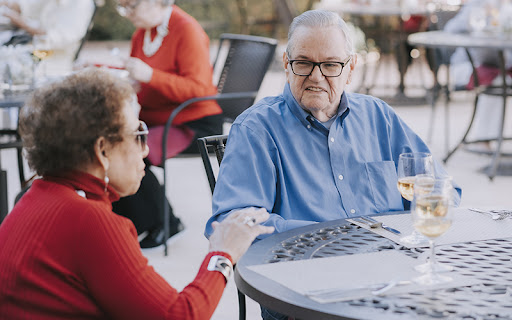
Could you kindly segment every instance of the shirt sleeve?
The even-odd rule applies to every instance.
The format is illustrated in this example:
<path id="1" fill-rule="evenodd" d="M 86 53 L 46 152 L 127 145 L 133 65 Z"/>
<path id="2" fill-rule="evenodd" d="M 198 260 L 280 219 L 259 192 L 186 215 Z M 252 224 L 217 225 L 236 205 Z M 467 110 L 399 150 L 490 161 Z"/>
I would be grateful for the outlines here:
<path id="1" fill-rule="evenodd" d="M 59 5 L 55 5 L 49 4 L 50 8 L 45 8 L 44 13 L 40 18 L 40 25 L 46 34 L 42 37 L 44 44 L 50 48 L 57 49 L 65 48 L 78 42 L 86 34 L 88 25 L 93 14 L 94 8 L 93 0 L 76 0 L 74 1 L 66 1 Z"/>
<path id="2" fill-rule="evenodd" d="M 149 265 L 147 260 L 142 254 L 137 241 L 135 228 L 129 220 L 118 216 L 110 212 L 89 212 L 81 218 L 81 232 L 79 236 L 77 255 L 78 266 L 85 283 L 94 299 L 111 319 L 209 319 L 213 313 L 220 299 L 225 286 L 225 278 L 221 273 L 206 270 L 209 259 L 213 254 L 223 255 L 231 259 L 229 255 L 223 253 L 215 252 L 208 254 L 199 268 L 196 278 L 180 293 L 172 287 Z"/>
<path id="3" fill-rule="evenodd" d="M 157 67 L 153 68 L 153 74 L 148 86 L 155 88 L 170 100 L 176 103 L 180 103 L 192 98 L 210 95 L 214 95 L 218 92 L 212 82 L 212 75 L 213 71 L 209 56 L 209 43 L 203 31 L 190 23 L 184 23 L 178 31 L 171 30 L 173 36 L 179 44 L 176 56 L 178 69 L 176 73 L 167 72 L 159 69 Z"/>
<path id="4" fill-rule="evenodd" d="M 277 159 L 280 155 L 272 139 L 267 133 L 254 131 L 250 128 L 242 124 L 234 124 L 231 129 L 225 154 L 221 166 L 213 197 L 213 215 L 206 224 L 205 236 L 209 237 L 213 231 L 211 225 L 212 221 L 221 221 L 232 211 L 248 207 L 264 207 L 270 214 L 270 218 L 263 225 L 274 227 L 276 233 L 311 224 L 316 221 L 286 219 L 273 212 L 274 205 L 277 194 L 276 182 L 279 171 Z M 258 240 L 270 236 L 266 234 L 258 236 Z"/>

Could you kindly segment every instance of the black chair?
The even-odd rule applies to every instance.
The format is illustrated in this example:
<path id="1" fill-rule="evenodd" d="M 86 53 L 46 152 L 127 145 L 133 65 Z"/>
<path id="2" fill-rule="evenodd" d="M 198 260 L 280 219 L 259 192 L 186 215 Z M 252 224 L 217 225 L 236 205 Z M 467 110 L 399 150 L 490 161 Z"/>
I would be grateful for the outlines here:
<path id="1" fill-rule="evenodd" d="M 214 152 L 216 156 L 219 167 L 223 158 L 228 136 L 226 135 L 216 135 L 196 139 L 197 141 L 200 153 L 205 169 L 211 191 L 213 196 L 213 194 L 216 182 L 214 171 L 210 159 L 210 153 Z M 246 304 L 245 295 L 238 289 L 239 315 L 239 320 L 246 320 Z"/>
<path id="2" fill-rule="evenodd" d="M 254 36 L 231 34 L 221 34 L 217 54 L 213 68 L 223 63 L 217 87 L 218 95 L 193 98 L 186 101 L 179 105 L 170 115 L 163 130 L 162 145 L 162 158 L 159 167 L 163 168 L 163 191 L 164 225 L 165 239 L 169 238 L 169 209 L 165 195 L 167 186 L 166 169 L 167 140 L 172 123 L 178 113 L 195 102 L 209 100 L 216 100 L 222 109 L 225 122 L 232 122 L 241 113 L 253 104 L 264 77 L 273 60 L 278 41 L 274 39 Z M 227 46 L 227 53 L 224 61 L 219 61 L 224 52 Z M 164 241 L 164 254 L 167 255 L 167 245 Z"/>

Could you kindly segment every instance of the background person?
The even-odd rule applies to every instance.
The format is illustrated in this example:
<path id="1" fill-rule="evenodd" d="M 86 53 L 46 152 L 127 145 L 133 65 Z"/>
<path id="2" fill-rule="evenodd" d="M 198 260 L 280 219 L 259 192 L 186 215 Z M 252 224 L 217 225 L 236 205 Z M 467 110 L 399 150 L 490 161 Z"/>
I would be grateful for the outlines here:
<path id="1" fill-rule="evenodd" d="M 14 0 L 12 1 L 0 1 L 0 5 L 3 4 L 8 6 L 11 10 L 3 10 L 3 16 L 8 18 L 13 26 L 33 37 L 32 43 L 36 49 L 50 50 L 50 54 L 45 59 L 45 75 L 62 75 L 68 73 L 72 70 L 73 62 L 81 41 L 86 34 L 95 9 L 95 5 L 93 0 Z"/>
<path id="2" fill-rule="evenodd" d="M 191 98 L 216 94 L 218 89 L 212 84 L 213 71 L 209 56 L 209 38 L 196 20 L 168 0 L 119 0 L 119 12 L 133 23 L 136 28 L 132 38 L 130 58 L 126 62 L 124 66 L 132 79 L 137 81 L 140 86 L 137 95 L 141 107 L 140 118 L 146 122 L 150 128 L 149 141 L 151 151 L 148 157 L 148 164 L 158 165 L 161 160 L 161 142 L 163 127 L 172 111 L 181 103 Z M 114 205 L 114 211 L 132 219 L 140 233 L 148 229 L 149 235 L 141 241 L 141 248 L 152 247 L 162 244 L 164 240 L 161 193 L 161 186 L 148 167 L 140 189 L 134 196 L 122 199 Z M 214 101 L 205 101 L 196 103 L 188 107 L 177 116 L 170 131 L 167 158 L 172 157 L 180 153 L 198 153 L 196 138 L 222 133 L 223 120 L 220 106 Z M 173 215 L 171 208 L 170 236 L 179 233 L 183 228 L 180 220 Z"/>
<path id="3" fill-rule="evenodd" d="M 26 148 L 29 165 L 43 178 L 36 180 L 0 226 L 0 319 L 26 318 L 31 319 L 77 319 L 87 318 L 110 319 L 209 319 L 221 297 L 232 263 L 236 263 L 257 235 L 274 229 L 258 225 L 269 217 L 265 210 L 241 211 L 219 224 L 214 225 L 215 231 L 210 240 L 209 252 L 205 258 L 194 281 L 179 293 L 154 271 L 140 250 L 135 229 L 131 221 L 112 212 L 110 202 L 137 191 L 144 172 L 143 158 L 150 152 L 146 144 L 147 127 L 137 119 L 138 106 L 130 85 L 98 70 L 86 70 L 37 91 L 20 113 L 20 131 Z"/>
<path id="4" fill-rule="evenodd" d="M 484 27 L 488 28 L 500 23 L 499 18 L 499 8 L 505 10 L 504 4 L 509 3 L 508 1 L 492 0 L 468 0 L 454 18 L 449 20 L 443 30 L 454 33 L 467 33 L 474 32 L 471 19 L 484 19 L 483 23 Z M 488 140 L 496 139 L 499 135 L 503 104 L 503 97 L 480 94 L 477 106 L 477 111 L 470 135 L 467 137 L 472 140 Z M 479 76 L 480 85 L 493 85 L 498 86 L 502 84 L 502 78 L 499 74 L 499 56 L 497 51 L 492 49 L 469 49 Z M 450 58 L 450 74 L 453 81 L 453 85 L 457 87 L 467 86 L 473 88 L 472 67 L 466 52 L 463 48 L 458 48 Z M 476 151 L 491 151 L 493 146 L 488 142 L 484 142 L 467 146 L 468 149 Z M 512 68 L 512 50 L 505 50 L 505 55 L 506 69 Z M 510 77 L 507 78 L 508 83 L 512 83 Z"/>

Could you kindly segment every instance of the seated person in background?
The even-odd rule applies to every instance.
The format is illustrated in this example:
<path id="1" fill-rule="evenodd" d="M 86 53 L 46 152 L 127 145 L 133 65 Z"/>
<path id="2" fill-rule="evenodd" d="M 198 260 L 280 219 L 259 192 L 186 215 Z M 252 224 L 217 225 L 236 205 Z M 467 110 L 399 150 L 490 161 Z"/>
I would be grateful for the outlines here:
<path id="1" fill-rule="evenodd" d="M 209 38 L 197 21 L 178 7 L 170 0 L 119 0 L 119 13 L 129 19 L 137 28 L 133 36 L 130 56 L 124 66 L 131 78 L 141 84 L 137 96 L 141 107 L 140 118 L 148 124 L 150 130 L 148 143 L 151 148 L 147 164 L 160 165 L 163 127 L 172 111 L 181 103 L 191 98 L 217 94 L 217 89 L 212 83 L 213 71 L 209 56 Z M 134 221 L 139 233 L 149 230 L 148 236 L 141 241 L 141 248 L 154 247 L 163 243 L 163 217 L 159 214 L 164 211 L 161 207 L 161 185 L 148 167 L 139 191 L 134 196 L 122 199 L 114 205 L 114 212 L 130 218 Z M 205 101 L 190 105 L 176 117 L 169 134 L 167 159 L 181 153 L 198 153 L 196 138 L 222 133 L 223 118 L 220 106 L 214 101 Z M 180 219 L 173 216 L 171 208 L 170 228 L 172 237 L 183 229 Z"/>
<path id="2" fill-rule="evenodd" d="M 60 75 L 65 74 L 71 71 L 73 62 L 81 40 L 85 35 L 94 12 L 95 5 L 93 0 L 15 0 L 11 1 L 0 1 L 0 5 L 5 3 L 11 10 L 4 10 L 3 15 L 10 19 L 12 25 L 32 36 L 34 48 L 51 52 L 45 60 L 46 65 L 45 70 L 46 75 Z"/>
<path id="3" fill-rule="evenodd" d="M 144 157 L 150 152 L 146 144 L 147 128 L 137 117 L 138 107 L 131 85 L 99 70 L 85 70 L 35 92 L 29 103 L 21 110 L 20 129 L 29 164 L 42 178 L 37 179 L 0 226 L 0 319 L 57 319 L 210 319 L 220 299 L 233 264 L 237 261 L 258 234 L 272 232 L 274 228 L 258 225 L 269 217 L 265 210 L 237 212 L 221 223 L 214 225 L 215 231 L 210 239 L 210 247 L 195 279 L 181 293 L 172 287 L 150 266 L 140 250 L 135 229 L 131 221 L 112 212 L 111 202 L 136 191 L 144 174 Z M 246 220 L 259 224 L 250 227 Z"/>
<path id="4" fill-rule="evenodd" d="M 471 140 L 481 140 L 494 139 L 498 138 L 501 123 L 503 104 L 503 99 L 498 96 L 493 96 L 482 94 L 479 98 L 474 122 L 472 126 L 472 130 L 468 137 Z M 499 5 L 499 1 L 493 0 L 468 0 L 457 14 L 445 24 L 444 30 L 453 33 L 468 33 L 473 31 L 470 22 L 472 14 L 483 15 L 488 24 L 492 22 L 490 21 L 499 17 L 493 17 L 493 12 L 497 12 Z M 502 78 L 499 74 L 499 57 L 498 52 L 494 49 L 470 49 L 470 53 L 478 73 L 478 77 L 481 85 L 494 85 L 498 86 L 502 84 Z M 450 58 L 450 74 L 454 86 L 465 86 L 473 88 L 472 67 L 466 52 L 464 48 L 458 48 Z M 491 151 L 493 146 L 488 142 L 483 142 L 478 144 L 469 145 L 468 149 L 476 151 Z M 506 69 L 512 68 L 512 50 L 506 50 L 505 53 Z M 511 79 L 508 77 L 507 81 L 510 83 Z M 505 10 L 504 6 L 500 7 Z"/>
<path id="5" fill-rule="evenodd" d="M 381 100 L 367 95 L 345 92 L 345 88 L 350 82 L 357 61 L 348 27 L 337 13 L 312 9 L 294 19 L 289 29 L 287 49 L 283 54 L 283 61 L 287 82 L 282 95 L 262 99 L 238 117 L 231 128 L 225 153 L 220 169 L 213 197 L 213 215 L 207 223 L 205 232 L 208 237 L 213 233 L 212 223 L 223 220 L 236 210 L 247 207 L 260 207 L 270 212 L 270 218 L 264 225 L 275 227 L 275 232 L 281 232 L 318 222 L 386 212 L 404 210 L 402 198 L 397 188 L 397 165 L 400 152 L 430 152 L 425 144 L 395 113 L 391 107 Z M 262 319 L 281 319 L 271 315 L 271 311 L 262 309 Z M 444 170 L 437 162 L 435 168 L 437 175 L 445 174 Z M 460 188 L 457 195 L 456 203 L 460 202 Z"/>

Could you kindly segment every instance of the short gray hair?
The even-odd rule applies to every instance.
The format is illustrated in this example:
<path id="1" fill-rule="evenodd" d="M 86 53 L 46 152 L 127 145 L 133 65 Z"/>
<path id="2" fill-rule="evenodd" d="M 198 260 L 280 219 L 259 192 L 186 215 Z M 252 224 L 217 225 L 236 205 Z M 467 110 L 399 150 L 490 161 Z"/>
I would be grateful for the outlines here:
<path id="1" fill-rule="evenodd" d="M 330 11 L 320 10 L 309 10 L 294 18 L 289 28 L 288 37 L 288 42 L 286 51 L 289 56 L 294 44 L 293 36 L 297 28 L 302 27 L 307 27 L 311 28 L 318 27 L 323 27 L 338 26 L 344 35 L 345 37 L 345 47 L 350 55 L 354 55 L 354 50 L 352 38 L 349 28 L 343 19 L 336 13 Z"/>

